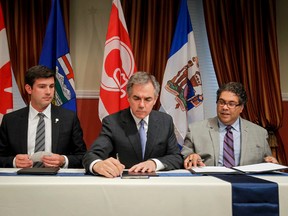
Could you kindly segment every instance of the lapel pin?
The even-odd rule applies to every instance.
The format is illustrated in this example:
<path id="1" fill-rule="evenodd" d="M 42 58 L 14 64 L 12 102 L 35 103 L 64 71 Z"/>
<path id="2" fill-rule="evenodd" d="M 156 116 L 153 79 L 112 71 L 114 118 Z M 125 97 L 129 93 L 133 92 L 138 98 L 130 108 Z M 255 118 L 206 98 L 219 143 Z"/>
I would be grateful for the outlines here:
<path id="1" fill-rule="evenodd" d="M 57 117 L 55 120 L 55 122 L 56 124 L 59 120 Z"/>

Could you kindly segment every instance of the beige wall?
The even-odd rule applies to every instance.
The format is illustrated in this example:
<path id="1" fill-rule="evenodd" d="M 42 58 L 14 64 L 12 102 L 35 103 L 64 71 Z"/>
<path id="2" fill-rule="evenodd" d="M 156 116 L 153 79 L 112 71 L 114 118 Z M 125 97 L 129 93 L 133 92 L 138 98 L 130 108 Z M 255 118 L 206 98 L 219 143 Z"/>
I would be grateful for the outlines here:
<path id="1" fill-rule="evenodd" d="M 101 76 L 104 46 L 107 29 L 111 8 L 112 0 L 71 0 L 70 7 L 70 45 L 72 62 L 75 72 L 75 77 L 77 96 L 81 98 L 85 97 L 92 98 L 98 96 L 100 79 Z M 277 27 L 280 67 L 281 86 L 283 98 L 284 100 L 288 101 L 288 24 L 287 26 L 288 15 L 287 11 L 288 5 L 288 0 L 277 0 Z"/>
<path id="2" fill-rule="evenodd" d="M 75 69 L 75 82 L 77 93 L 77 97 L 97 97 L 100 86 L 99 84 L 101 76 L 104 47 L 107 29 L 110 15 L 112 0 L 70 0 L 70 50 L 74 71 Z"/>

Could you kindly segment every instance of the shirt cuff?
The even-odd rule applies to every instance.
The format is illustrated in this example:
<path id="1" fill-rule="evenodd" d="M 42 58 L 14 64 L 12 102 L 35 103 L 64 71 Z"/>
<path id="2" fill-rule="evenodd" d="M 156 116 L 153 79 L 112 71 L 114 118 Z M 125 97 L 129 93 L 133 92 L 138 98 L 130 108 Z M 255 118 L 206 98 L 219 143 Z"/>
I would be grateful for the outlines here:
<path id="1" fill-rule="evenodd" d="M 16 162 L 16 157 L 14 157 L 13 162 L 13 168 L 16 168 L 16 163 L 15 160 Z"/>
<path id="2" fill-rule="evenodd" d="M 90 164 L 89 169 L 90 173 L 94 174 L 98 174 L 93 171 L 93 166 L 98 162 L 103 160 L 100 159 L 96 159 L 98 160 L 95 160 Z"/>
<path id="3" fill-rule="evenodd" d="M 156 159 L 150 159 L 153 160 L 156 164 L 156 171 L 159 171 L 164 169 L 166 167 L 164 165 L 160 160 Z"/>
<path id="4" fill-rule="evenodd" d="M 65 159 L 65 163 L 64 164 L 61 168 L 68 168 L 69 162 L 68 158 L 66 157 L 68 156 L 62 155 Z"/>

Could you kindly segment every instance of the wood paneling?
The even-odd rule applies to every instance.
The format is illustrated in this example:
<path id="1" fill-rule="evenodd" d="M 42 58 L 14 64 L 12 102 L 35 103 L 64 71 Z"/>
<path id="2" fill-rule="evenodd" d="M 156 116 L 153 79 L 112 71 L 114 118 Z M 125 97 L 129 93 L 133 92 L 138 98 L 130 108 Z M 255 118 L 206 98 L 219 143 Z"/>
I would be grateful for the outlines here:
<path id="1" fill-rule="evenodd" d="M 83 131 L 84 135 L 84 139 L 87 146 L 88 149 L 97 137 L 98 136 L 101 129 L 101 122 L 98 116 L 98 99 L 77 99 L 77 109 L 78 115 Z"/>

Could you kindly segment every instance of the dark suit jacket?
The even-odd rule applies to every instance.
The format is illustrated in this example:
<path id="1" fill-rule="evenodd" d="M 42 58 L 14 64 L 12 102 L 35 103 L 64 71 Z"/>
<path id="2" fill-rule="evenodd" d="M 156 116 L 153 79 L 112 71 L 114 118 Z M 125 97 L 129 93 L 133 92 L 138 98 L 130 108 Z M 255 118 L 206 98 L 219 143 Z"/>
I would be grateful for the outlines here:
<path id="1" fill-rule="evenodd" d="M 92 145 L 90 150 L 86 153 L 83 159 L 83 164 L 86 170 L 89 172 L 89 166 L 94 160 L 101 159 L 103 160 L 109 157 L 115 157 L 116 153 L 118 153 L 121 163 L 125 165 L 125 168 L 129 168 L 136 164 L 147 160 L 153 158 L 157 159 L 163 163 L 165 167 L 165 170 L 178 169 L 182 167 L 183 163 L 183 159 L 180 152 L 175 135 L 173 122 L 171 116 L 161 112 L 156 111 L 152 111 L 149 116 L 149 122 L 148 127 L 146 148 L 144 160 L 142 158 L 140 139 L 135 121 L 132 116 L 129 108 L 106 117 L 102 120 L 102 130 L 99 136 Z"/>
<path id="2" fill-rule="evenodd" d="M 69 161 L 68 168 L 82 168 L 82 158 L 86 151 L 86 146 L 83 137 L 83 133 L 77 115 L 72 111 L 52 105 L 51 108 L 52 130 L 52 152 L 58 154 L 67 156 Z M 29 107 L 26 107 L 19 110 L 4 115 L 0 129 L 0 167 L 13 167 L 13 159 L 18 154 L 27 154 L 27 141 L 28 121 Z M 55 121 L 56 117 L 59 121 Z"/>

